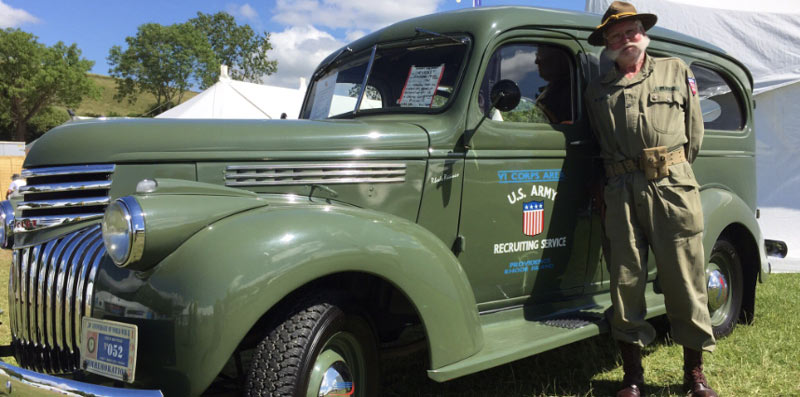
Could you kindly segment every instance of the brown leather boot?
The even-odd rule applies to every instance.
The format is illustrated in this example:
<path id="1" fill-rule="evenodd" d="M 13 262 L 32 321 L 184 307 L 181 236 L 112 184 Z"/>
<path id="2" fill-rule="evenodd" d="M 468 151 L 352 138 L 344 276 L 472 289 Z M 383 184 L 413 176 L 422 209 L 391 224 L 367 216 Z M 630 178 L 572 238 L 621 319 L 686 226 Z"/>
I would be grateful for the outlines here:
<path id="1" fill-rule="evenodd" d="M 623 378 L 623 388 L 617 392 L 617 397 L 640 397 L 643 393 L 642 389 L 644 385 L 643 372 L 643 368 L 641 362 L 641 347 L 637 345 L 624 342 L 618 342 L 623 362 L 624 377 Z"/>
<path id="2" fill-rule="evenodd" d="M 718 397 L 717 393 L 709 387 L 706 379 L 703 373 L 703 366 L 702 351 L 699 351 L 684 347 L 684 389 L 687 390 L 689 396 L 694 397 Z"/>

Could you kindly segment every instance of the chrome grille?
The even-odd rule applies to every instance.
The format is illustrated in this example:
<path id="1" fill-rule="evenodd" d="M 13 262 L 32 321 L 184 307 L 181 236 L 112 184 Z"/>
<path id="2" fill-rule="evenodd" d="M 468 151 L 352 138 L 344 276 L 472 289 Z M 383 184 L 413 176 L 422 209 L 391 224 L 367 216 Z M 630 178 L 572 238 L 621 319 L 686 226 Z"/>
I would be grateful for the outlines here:
<path id="1" fill-rule="evenodd" d="M 91 315 L 94 278 L 105 252 L 100 225 L 94 225 L 36 246 L 14 250 L 9 285 L 10 319 L 13 343 L 18 363 L 26 368 L 53 373 L 72 372 L 79 365 L 79 349 L 81 320 L 84 315 Z"/>
<path id="2" fill-rule="evenodd" d="M 116 168 L 114 164 L 102 164 L 98 165 L 88 165 L 36 168 L 23 170 L 21 174 L 28 184 L 20 188 L 24 200 L 16 204 L 21 213 L 14 226 L 14 232 L 25 232 L 67 224 L 102 217 L 105 208 L 109 202 L 109 190 L 111 186 L 111 176 Z"/>
<path id="3" fill-rule="evenodd" d="M 326 163 L 324 164 L 301 164 L 247 165 L 227 166 L 225 176 L 225 186 L 269 186 L 315 184 L 384 183 L 405 182 L 406 165 L 402 163 Z"/>

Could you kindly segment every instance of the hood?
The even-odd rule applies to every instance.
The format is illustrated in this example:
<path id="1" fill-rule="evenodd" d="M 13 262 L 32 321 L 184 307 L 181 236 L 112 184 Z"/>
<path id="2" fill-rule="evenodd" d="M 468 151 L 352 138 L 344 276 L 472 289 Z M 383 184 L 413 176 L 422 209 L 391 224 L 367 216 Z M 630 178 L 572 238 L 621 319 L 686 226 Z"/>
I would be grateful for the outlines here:
<path id="1" fill-rule="evenodd" d="M 343 120 L 310 121 L 306 120 L 197 120 L 175 119 L 115 119 L 71 122 L 49 131 L 35 143 L 25 161 L 24 168 L 58 165 L 99 163 L 212 161 L 286 159 L 306 160 L 350 157 L 369 158 L 373 154 L 379 157 L 417 158 L 427 156 L 428 136 L 420 127 L 402 122 Z"/>

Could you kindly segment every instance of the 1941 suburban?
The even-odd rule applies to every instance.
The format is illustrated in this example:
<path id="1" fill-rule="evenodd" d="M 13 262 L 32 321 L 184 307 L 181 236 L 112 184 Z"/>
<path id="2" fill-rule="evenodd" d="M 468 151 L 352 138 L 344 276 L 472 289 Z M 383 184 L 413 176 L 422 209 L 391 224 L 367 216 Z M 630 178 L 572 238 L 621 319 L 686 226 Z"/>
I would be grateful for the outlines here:
<path id="1" fill-rule="evenodd" d="M 240 379 L 244 395 L 378 395 L 379 353 L 388 347 L 423 341 L 428 353 L 428 377 L 446 381 L 606 332 L 609 278 L 603 258 L 600 212 L 591 192 L 602 179 L 597 150 L 581 98 L 585 85 L 610 65 L 586 40 L 599 18 L 595 15 L 521 7 L 501 7 L 449 12 L 403 21 L 363 37 L 330 55 L 315 71 L 298 120 L 116 120 L 71 122 L 46 133 L 25 158 L 23 197 L 18 203 L 2 202 L 4 248 L 13 250 L 8 309 L 13 340 L 9 349 L 19 367 L 3 362 L 0 388 L 46 394 L 66 389 L 99 394 L 184 396 L 202 394 L 221 374 Z M 693 169 L 701 186 L 710 311 L 716 336 L 728 335 L 737 323 L 753 319 L 756 284 L 769 272 L 762 235 L 757 224 L 752 78 L 746 68 L 719 48 L 675 32 L 653 28 L 650 55 L 681 57 L 696 75 L 707 135 Z M 647 291 L 648 318 L 666 313 L 653 262 Z"/>

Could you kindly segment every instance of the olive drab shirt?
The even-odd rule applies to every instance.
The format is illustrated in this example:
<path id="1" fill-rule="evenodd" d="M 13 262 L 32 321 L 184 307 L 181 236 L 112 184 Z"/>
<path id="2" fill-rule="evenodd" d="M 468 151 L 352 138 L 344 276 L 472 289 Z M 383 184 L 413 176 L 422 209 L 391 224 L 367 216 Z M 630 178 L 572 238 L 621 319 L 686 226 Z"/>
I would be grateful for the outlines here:
<path id="1" fill-rule="evenodd" d="M 683 61 L 677 58 L 657 58 L 647 55 L 639 73 L 629 79 L 614 67 L 604 76 L 591 82 L 587 89 L 585 97 L 592 125 L 601 147 L 601 156 L 605 162 L 616 162 L 628 159 L 637 159 L 645 148 L 664 146 L 671 150 L 683 144 L 688 162 L 694 160 L 700 148 L 704 130 L 697 89 L 692 72 Z"/>
<path id="2" fill-rule="evenodd" d="M 640 158 L 643 149 L 664 145 L 671 151 L 683 145 L 688 162 L 674 164 L 669 167 L 669 176 L 651 181 L 647 180 L 641 171 L 616 176 L 608 179 L 603 196 L 608 206 L 629 200 L 632 194 L 645 195 L 646 186 L 651 185 L 650 191 L 658 194 L 651 209 L 654 214 L 665 214 L 671 221 L 672 235 L 678 236 L 698 233 L 703 230 L 703 219 L 698 185 L 690 164 L 696 158 L 702 141 L 704 130 L 696 83 L 692 72 L 682 60 L 675 58 L 654 58 L 647 55 L 643 66 L 639 73 L 629 79 L 614 68 L 603 77 L 590 83 L 585 96 L 593 129 L 601 148 L 601 156 L 606 163 Z"/>

